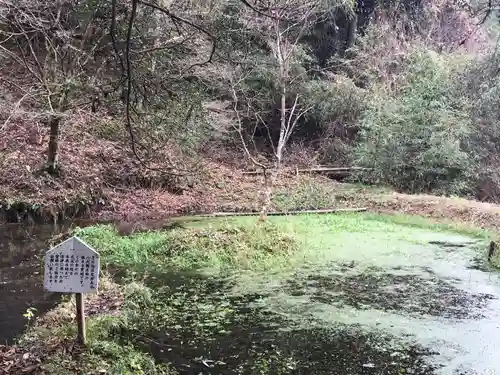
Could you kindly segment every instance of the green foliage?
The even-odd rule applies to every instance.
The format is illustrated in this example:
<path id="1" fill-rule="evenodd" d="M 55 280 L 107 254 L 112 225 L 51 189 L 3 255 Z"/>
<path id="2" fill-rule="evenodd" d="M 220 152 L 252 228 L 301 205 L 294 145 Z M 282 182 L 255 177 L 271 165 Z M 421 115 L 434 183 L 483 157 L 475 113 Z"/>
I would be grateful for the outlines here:
<path id="1" fill-rule="evenodd" d="M 350 165 L 352 150 L 350 144 L 353 136 L 356 132 L 356 126 L 366 106 L 366 98 L 369 91 L 356 86 L 353 80 L 345 75 L 337 74 L 330 76 L 326 79 L 316 79 L 303 83 L 303 96 L 304 106 L 313 108 L 305 116 L 303 124 L 297 129 L 296 136 L 303 137 L 315 143 L 320 155 L 320 163 L 331 164 Z"/>
<path id="2" fill-rule="evenodd" d="M 328 127 L 337 121 L 347 123 L 354 123 L 359 118 L 365 108 L 366 90 L 357 87 L 351 79 L 342 75 L 334 75 L 330 80 L 312 80 L 304 85 L 306 103 L 314 106 L 313 111 L 308 114 L 308 117 L 313 117 L 322 127 L 323 132 L 328 132 Z"/>
<path id="3" fill-rule="evenodd" d="M 125 317 L 117 317 L 102 315 L 88 320 L 87 333 L 88 339 L 87 350 L 81 353 L 79 357 L 57 354 L 49 356 L 43 366 L 51 373 L 65 375 L 74 373 L 73 369 L 78 368 L 80 374 L 91 374 L 104 373 L 112 375 L 175 375 L 175 371 L 165 364 L 157 364 L 152 356 L 140 350 L 136 343 L 132 342 L 130 337 L 119 335 L 130 327 Z M 57 332 L 53 332 L 52 336 L 59 335 L 61 339 L 71 340 L 76 334 L 74 324 L 58 328 Z"/>
<path id="4" fill-rule="evenodd" d="M 236 53 L 257 50 L 261 47 L 262 42 L 256 34 L 254 29 L 248 27 L 243 17 L 245 9 L 244 5 L 241 1 L 231 0 L 226 2 L 220 12 L 216 13 L 213 23 L 213 27 L 215 31 L 221 53 L 225 54 L 228 58 Z"/>
<path id="5" fill-rule="evenodd" d="M 238 86 L 242 96 L 252 111 L 263 111 L 271 118 L 273 114 L 272 110 L 279 96 L 281 91 L 279 75 L 279 67 L 275 58 L 269 55 L 270 52 L 260 51 L 251 56 L 246 58 L 245 65 L 237 69 L 241 75 L 241 81 Z M 298 45 L 292 50 L 292 53 L 287 62 L 290 66 L 289 79 L 285 82 L 288 100 L 293 103 L 295 96 L 307 90 L 307 87 L 302 87 L 309 84 L 308 71 L 308 67 L 313 61 L 309 51 L 304 46 Z M 299 107 L 306 107 L 306 101 L 300 100 Z"/>
<path id="6" fill-rule="evenodd" d="M 471 104 L 470 116 L 473 123 L 473 133 L 470 141 L 472 154 L 476 156 L 480 167 L 477 171 L 476 197 L 482 200 L 497 201 L 500 197 L 500 161 L 499 157 L 500 131 L 500 111 L 498 105 L 498 98 L 500 94 L 500 78 L 498 67 L 500 60 L 500 55 L 495 52 L 490 56 L 472 61 L 463 72 L 460 78 L 463 83 L 461 87 L 461 94 L 468 99 Z"/>
<path id="7" fill-rule="evenodd" d="M 37 309 L 33 307 L 29 307 L 28 309 L 27 307 L 25 314 L 24 312 L 23 316 L 27 321 L 26 327 L 29 328 L 30 325 L 35 318 L 35 314 L 37 310 Z"/>
<path id="8" fill-rule="evenodd" d="M 139 284 L 132 290 L 127 287 L 126 302 L 124 308 L 123 320 L 125 324 L 125 332 L 134 333 L 145 335 L 168 329 L 170 335 L 175 336 L 178 332 L 187 331 L 199 340 L 209 340 L 216 333 L 225 333 L 223 329 L 234 309 L 227 300 L 222 300 L 215 304 L 206 303 L 202 295 L 203 291 L 207 286 L 203 280 L 192 279 L 190 283 L 180 290 L 158 290 Z M 190 316 L 195 319 L 185 319 Z"/>
<path id="9" fill-rule="evenodd" d="M 456 72 L 453 60 L 429 51 L 416 51 L 409 59 L 405 68 L 404 81 L 395 95 L 390 95 L 382 89 L 372 97 L 362 119 L 361 139 L 357 146 L 356 155 L 359 164 L 374 169 L 371 177 L 378 182 L 385 182 L 400 190 L 415 192 L 457 193 L 462 194 L 470 192 L 473 175 L 474 159 L 469 152 L 468 140 L 471 132 L 471 124 L 467 109 L 467 104 L 461 97 L 456 97 L 454 82 Z"/>
<path id="10" fill-rule="evenodd" d="M 245 74 L 244 79 L 240 81 L 239 89 L 248 102 L 247 105 L 257 111 L 270 111 L 278 91 L 278 77 L 274 62 L 272 58 L 257 54 L 256 56 L 247 60 L 248 66 L 248 71 L 241 74 Z"/>
<path id="11" fill-rule="evenodd" d="M 176 89 L 177 93 L 175 98 L 163 98 L 162 101 L 156 104 L 157 108 L 148 115 L 143 116 L 141 125 L 140 126 L 146 137 L 153 139 L 155 144 L 166 144 L 173 142 L 187 152 L 194 152 L 208 138 L 211 133 L 212 129 L 207 119 L 206 112 L 202 105 L 206 95 L 204 91 L 199 87 L 195 85 L 191 85 L 182 84 Z"/>
<path id="12" fill-rule="evenodd" d="M 214 229 L 179 231 L 173 232 L 169 242 L 169 250 L 174 256 L 178 254 L 189 264 L 219 264 L 223 266 L 249 268 L 260 263 L 266 264 L 266 258 L 273 257 L 285 257 L 297 250 L 298 246 L 292 234 L 282 233 L 279 228 L 271 224 L 261 224 L 263 225 L 241 226 L 227 225 Z"/>
<path id="13" fill-rule="evenodd" d="M 336 204 L 336 197 L 333 185 L 330 186 L 317 183 L 313 181 L 304 181 L 291 191 L 288 188 L 276 191 L 272 197 L 272 203 L 275 208 L 280 211 L 289 211 L 305 209 L 322 209 L 332 207 Z"/>
<path id="14" fill-rule="evenodd" d="M 162 232 L 148 232 L 140 233 L 127 237 L 121 237 L 112 226 L 105 225 L 81 229 L 77 229 L 75 233 L 100 250 L 108 263 L 118 265 L 125 265 L 138 270 L 167 268 L 182 269 L 189 269 L 207 267 L 215 267 L 220 269 L 235 268 L 251 269 L 266 267 L 271 263 L 277 260 L 284 260 L 294 252 L 298 250 L 298 244 L 294 237 L 293 232 L 286 231 L 272 224 L 257 224 L 244 227 L 227 223 L 214 227 L 199 229 L 194 228 L 184 229 L 178 229 Z"/>

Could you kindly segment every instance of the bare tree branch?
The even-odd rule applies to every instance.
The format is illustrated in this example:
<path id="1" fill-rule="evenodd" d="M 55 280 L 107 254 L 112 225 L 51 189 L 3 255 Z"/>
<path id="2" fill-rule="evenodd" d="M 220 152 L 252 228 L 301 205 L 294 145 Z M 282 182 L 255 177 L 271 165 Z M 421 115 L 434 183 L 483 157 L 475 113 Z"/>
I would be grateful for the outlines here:
<path id="1" fill-rule="evenodd" d="M 0 126 L 0 131 L 1 131 L 7 126 L 9 122 L 12 118 L 17 112 L 21 104 L 27 97 L 32 95 L 31 93 L 27 92 L 15 103 L 14 107 L 11 111 L 8 117 L 4 122 L 2 126 Z"/>
<path id="2" fill-rule="evenodd" d="M 276 15 L 268 13 L 267 13 L 264 11 L 259 9 L 252 5 L 246 0 L 239 0 L 240 2 L 250 9 L 258 14 L 271 19 L 280 19 Z"/>
<path id="3" fill-rule="evenodd" d="M 254 165 L 266 170 L 267 168 L 265 165 L 259 162 L 253 157 L 248 148 L 244 137 L 243 132 L 242 122 L 238 107 L 238 97 L 236 93 L 235 87 L 236 86 L 232 85 L 231 89 L 233 96 L 233 110 L 236 116 L 237 126 L 233 125 L 234 128 L 238 134 L 243 148 L 247 157 L 249 158 Z"/>
<path id="4" fill-rule="evenodd" d="M 271 201 L 272 191 L 283 165 L 284 152 L 289 141 L 299 122 L 312 107 L 304 107 L 299 94 L 295 94 L 294 102 L 288 107 L 288 98 L 291 85 L 306 74 L 302 73 L 296 74 L 292 69 L 299 47 L 299 43 L 307 29 L 320 14 L 320 0 L 302 2 L 293 0 L 271 0 L 269 4 L 269 10 L 273 16 L 258 20 L 255 25 L 262 39 L 266 41 L 274 59 L 276 76 L 274 84 L 276 91 L 274 97 L 278 96 L 278 103 L 272 103 L 271 107 L 278 106 L 279 116 L 279 138 L 273 140 L 266 120 L 257 111 L 253 114 L 259 123 L 265 127 L 273 150 L 274 158 L 273 165 L 270 169 L 270 176 L 266 175 L 262 192 L 261 220 L 265 220 Z M 241 120 L 239 113 L 240 99 L 238 95 L 243 97 L 244 93 L 239 94 L 232 82 L 231 89 L 234 108 L 239 126 L 240 138 L 247 156 L 249 151 L 244 138 L 242 137 Z M 246 107 L 251 108 L 251 98 L 246 98 Z M 245 69 L 245 64 L 241 64 L 241 69 Z"/>
<path id="5" fill-rule="evenodd" d="M 216 51 L 216 38 L 207 30 L 203 27 L 196 24 L 184 18 L 174 14 L 169 10 L 163 7 L 153 3 L 146 1 L 139 0 L 141 4 L 150 7 L 159 11 L 165 14 L 171 18 L 194 28 L 201 32 L 210 38 L 212 42 L 212 47 L 208 59 L 205 61 L 200 63 L 196 63 L 188 67 L 185 71 L 189 70 L 196 66 L 202 66 L 211 63 L 214 55 Z"/>
<path id="6" fill-rule="evenodd" d="M 116 10 L 117 0 L 111 0 L 112 9 L 111 10 L 111 18 L 110 29 L 109 33 L 112 41 L 112 45 L 116 56 L 119 59 L 122 73 L 124 76 L 125 72 L 125 65 L 122 57 L 119 51 L 117 45 L 116 34 Z"/>
<path id="7" fill-rule="evenodd" d="M 130 50 L 133 27 L 136 15 L 139 0 L 132 0 L 132 6 L 127 31 L 127 38 L 125 55 L 126 65 L 127 88 L 126 97 L 126 117 L 127 129 L 130 137 L 131 147 L 133 153 L 136 158 L 140 161 L 142 160 L 137 152 L 136 145 L 136 141 L 135 136 L 132 125 L 131 112 L 131 103 L 132 81 L 132 66 L 130 56 Z"/>

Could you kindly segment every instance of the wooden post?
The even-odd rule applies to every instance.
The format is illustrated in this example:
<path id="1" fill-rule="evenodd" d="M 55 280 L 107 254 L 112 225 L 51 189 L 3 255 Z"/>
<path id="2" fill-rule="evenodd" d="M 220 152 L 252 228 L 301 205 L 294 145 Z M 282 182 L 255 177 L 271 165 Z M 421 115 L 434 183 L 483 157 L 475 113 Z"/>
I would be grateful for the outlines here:
<path id="1" fill-rule="evenodd" d="M 83 293 L 88 293 L 97 292 L 99 283 L 100 263 L 100 257 L 99 253 L 77 237 L 74 236 L 59 244 L 50 249 L 45 255 L 44 284 L 44 289 L 50 292 L 65 293 L 74 293 L 76 302 L 76 315 L 78 332 L 77 341 L 81 346 L 86 344 L 85 314 L 84 309 L 84 297 Z M 59 274 L 57 271 L 67 267 L 73 271 L 69 277 L 64 277 L 61 271 Z"/>
<path id="2" fill-rule="evenodd" d="M 493 241 L 491 241 L 489 246 L 488 257 L 488 261 L 491 261 L 492 258 L 495 254 L 497 248 L 497 244 Z"/>
<path id="3" fill-rule="evenodd" d="M 81 293 L 77 293 L 75 294 L 76 300 L 76 316 L 78 329 L 77 340 L 79 344 L 84 345 L 86 344 L 86 337 L 85 318 L 84 307 L 83 294 Z"/>

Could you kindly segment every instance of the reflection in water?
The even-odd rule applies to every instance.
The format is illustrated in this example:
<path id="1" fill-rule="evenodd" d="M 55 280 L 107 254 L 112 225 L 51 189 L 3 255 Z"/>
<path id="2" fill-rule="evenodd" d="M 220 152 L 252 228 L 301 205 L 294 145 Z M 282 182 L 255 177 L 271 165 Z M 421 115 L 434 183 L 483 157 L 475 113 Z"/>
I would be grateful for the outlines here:
<path id="1" fill-rule="evenodd" d="M 37 225 L 31 226 L 15 224 L 5 224 L 0 226 L 0 344 L 11 343 L 25 329 L 26 321 L 23 315 L 28 307 L 35 307 L 37 316 L 54 306 L 60 295 L 43 292 L 43 255 L 47 249 L 48 241 L 51 237 L 68 229 L 69 225 L 60 226 L 48 225 Z"/>

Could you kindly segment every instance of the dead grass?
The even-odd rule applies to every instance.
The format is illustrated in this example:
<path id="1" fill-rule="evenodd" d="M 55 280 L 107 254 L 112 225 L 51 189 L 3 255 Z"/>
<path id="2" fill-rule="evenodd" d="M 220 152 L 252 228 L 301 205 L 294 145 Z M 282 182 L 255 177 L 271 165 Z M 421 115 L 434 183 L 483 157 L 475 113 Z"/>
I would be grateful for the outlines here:
<path id="1" fill-rule="evenodd" d="M 500 204 L 482 202 L 456 197 L 450 197 L 427 195 L 423 194 L 413 195 L 397 193 L 387 188 L 381 187 L 372 187 L 334 182 L 326 178 L 302 176 L 296 179 L 293 178 L 281 181 L 281 193 L 294 202 L 284 202 L 289 205 L 305 202 L 315 208 L 335 207 L 339 208 L 348 207 L 366 207 L 372 212 L 387 214 L 403 214 L 420 216 L 439 222 L 454 222 L 477 228 L 489 230 L 500 233 Z M 319 201 L 322 207 L 317 206 Z"/>
<path id="2" fill-rule="evenodd" d="M 98 139 L 93 135 L 82 131 L 78 123 L 64 123 L 60 144 L 60 160 L 62 168 L 60 176 L 52 177 L 45 173 L 40 172 L 44 162 L 48 141 L 47 129 L 40 123 L 16 120 L 1 130 L 8 137 L 0 137 L 0 205 L 9 206 L 19 202 L 35 207 L 53 207 L 56 211 L 61 204 L 83 201 L 99 208 L 98 218 L 114 216 L 121 218 L 147 212 L 154 215 L 155 211 L 164 216 L 169 214 L 201 209 L 200 206 L 215 207 L 216 203 L 209 200 L 214 194 L 205 194 L 210 189 L 218 190 L 219 180 L 229 181 L 231 177 L 228 169 L 184 157 L 182 153 L 172 148 L 156 155 L 154 160 L 148 159 L 145 166 L 135 158 L 125 140 L 117 141 Z M 177 166 L 173 171 L 174 177 L 170 172 L 170 165 Z M 191 174 L 184 174 L 184 170 L 195 171 Z M 84 119 L 88 123 L 96 119 Z"/>
<path id="3" fill-rule="evenodd" d="M 468 225 L 477 228 L 491 230 L 500 233 L 500 205 L 469 200 L 462 198 L 440 197 L 429 195 L 410 195 L 391 192 L 375 196 L 368 194 L 361 194 L 355 199 L 362 204 L 366 205 L 371 211 L 380 213 L 416 215 L 440 221 L 451 221 Z"/>
<path id="4" fill-rule="evenodd" d="M 117 134 L 117 140 L 99 138 L 91 132 L 84 130 L 91 124 L 96 127 L 107 125 L 115 120 L 104 117 L 97 117 L 90 114 L 73 113 L 68 115 L 61 126 L 61 133 L 59 159 L 62 167 L 60 176 L 55 178 L 40 172 L 45 161 L 49 138 L 47 126 L 41 123 L 41 119 L 17 118 L 2 127 L 0 141 L 0 196 L 14 200 L 36 200 L 41 203 L 47 203 L 61 198 L 70 199 L 85 195 L 98 195 L 102 190 L 119 191 L 136 187 L 161 188 L 167 190 L 182 190 L 186 186 L 179 186 L 184 182 L 171 176 L 170 172 L 178 176 L 184 170 L 198 170 L 193 160 L 184 157 L 180 151 L 171 145 L 166 145 L 155 152 L 153 157 L 141 155 L 142 163 L 131 153 L 126 134 Z"/>

